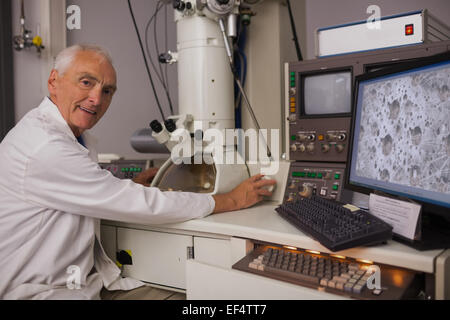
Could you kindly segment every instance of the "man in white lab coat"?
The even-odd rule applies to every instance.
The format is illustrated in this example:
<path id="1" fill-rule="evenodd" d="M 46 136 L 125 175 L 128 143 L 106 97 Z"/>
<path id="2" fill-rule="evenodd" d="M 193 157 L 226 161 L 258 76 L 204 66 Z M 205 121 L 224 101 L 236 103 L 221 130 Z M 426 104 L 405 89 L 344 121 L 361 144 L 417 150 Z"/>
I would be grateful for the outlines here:
<path id="1" fill-rule="evenodd" d="M 210 214 L 250 207 L 271 193 L 262 187 L 275 184 L 275 180 L 261 180 L 261 176 L 252 177 L 227 194 L 213 196 L 189 193 L 162 192 L 145 186 L 155 174 L 155 170 L 147 171 L 133 181 L 118 179 L 98 166 L 94 140 L 86 131 L 94 126 L 108 109 L 116 89 L 116 74 L 109 56 L 103 49 L 93 46 L 74 46 L 64 50 L 57 58 L 48 81 L 49 94 L 36 109 L 32 110 L 9 132 L 0 145 L 0 299 L 99 299 L 102 288 L 110 290 L 130 290 L 142 286 L 141 282 L 120 276 L 120 270 L 106 255 L 99 241 L 99 219 L 103 219 L 150 224 L 169 223 L 204 217 Z"/>

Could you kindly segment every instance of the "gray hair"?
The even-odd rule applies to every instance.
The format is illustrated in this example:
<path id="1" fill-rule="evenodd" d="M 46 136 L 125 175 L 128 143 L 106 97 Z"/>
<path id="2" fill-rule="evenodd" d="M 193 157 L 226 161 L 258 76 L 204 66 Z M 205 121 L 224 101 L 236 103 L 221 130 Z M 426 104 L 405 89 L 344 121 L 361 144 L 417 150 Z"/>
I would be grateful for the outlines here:
<path id="1" fill-rule="evenodd" d="M 59 53 L 55 59 L 54 68 L 61 76 L 65 73 L 70 66 L 74 59 L 78 52 L 87 51 L 96 53 L 108 61 L 112 65 L 113 65 L 111 57 L 107 50 L 97 45 L 83 44 L 78 44 L 70 47 L 66 48 Z"/>

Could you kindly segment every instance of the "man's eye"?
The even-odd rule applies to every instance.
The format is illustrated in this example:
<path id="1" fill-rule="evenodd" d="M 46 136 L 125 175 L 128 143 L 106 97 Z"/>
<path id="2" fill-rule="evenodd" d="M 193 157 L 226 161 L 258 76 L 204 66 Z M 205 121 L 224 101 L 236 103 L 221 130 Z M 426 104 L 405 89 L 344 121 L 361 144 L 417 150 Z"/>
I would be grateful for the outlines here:
<path id="1" fill-rule="evenodd" d="M 91 84 L 92 83 L 88 80 L 83 80 L 81 81 L 82 85 L 86 86 L 90 86 Z"/>

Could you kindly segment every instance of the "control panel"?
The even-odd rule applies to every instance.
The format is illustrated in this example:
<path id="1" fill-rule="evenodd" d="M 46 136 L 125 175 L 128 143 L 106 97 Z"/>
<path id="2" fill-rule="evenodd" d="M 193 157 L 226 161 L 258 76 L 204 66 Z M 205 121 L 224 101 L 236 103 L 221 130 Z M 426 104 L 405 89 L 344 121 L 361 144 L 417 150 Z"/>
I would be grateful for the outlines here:
<path id="1" fill-rule="evenodd" d="M 349 136 L 350 132 L 351 118 L 347 117 L 337 117 L 333 118 L 296 119 L 289 121 L 290 145 L 290 160 L 301 161 L 339 162 L 346 162 L 349 144 Z"/>
<path id="2" fill-rule="evenodd" d="M 288 202 L 297 200 L 303 197 L 310 197 L 313 195 L 318 195 L 325 198 L 340 201 L 344 182 L 345 164 L 335 163 L 320 163 L 292 162 L 290 168 L 284 196 L 283 202 Z"/>
<path id="3" fill-rule="evenodd" d="M 122 179 L 132 179 L 137 176 L 142 172 L 151 167 L 151 160 L 117 160 L 109 163 L 99 163 L 100 167 L 109 171 L 116 177 Z"/>

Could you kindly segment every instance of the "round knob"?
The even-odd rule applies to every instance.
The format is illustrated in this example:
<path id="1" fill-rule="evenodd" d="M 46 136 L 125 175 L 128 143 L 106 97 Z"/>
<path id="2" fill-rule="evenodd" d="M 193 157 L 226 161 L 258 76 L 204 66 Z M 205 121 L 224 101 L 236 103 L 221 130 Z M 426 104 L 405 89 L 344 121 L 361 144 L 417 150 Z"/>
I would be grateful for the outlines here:
<path id="1" fill-rule="evenodd" d="M 310 141 L 315 141 L 316 137 L 315 134 L 311 134 L 307 136 L 307 140 Z"/>
<path id="2" fill-rule="evenodd" d="M 294 144 L 290 146 L 291 151 L 294 152 L 297 150 L 297 146 Z"/>
<path id="3" fill-rule="evenodd" d="M 312 143 L 311 143 L 306 146 L 306 150 L 310 153 L 313 153 L 315 149 L 315 145 Z"/>
<path id="4" fill-rule="evenodd" d="M 344 145 L 340 144 L 337 144 L 336 146 L 336 150 L 339 154 L 340 153 L 344 150 Z"/>
<path id="5" fill-rule="evenodd" d="M 337 138 L 339 141 L 344 141 L 346 138 L 346 134 L 344 133 L 342 133 L 338 135 Z"/>
<path id="6" fill-rule="evenodd" d="M 330 146 L 327 144 L 322 144 L 321 149 L 323 153 L 325 153 L 329 151 L 330 150 Z"/>
<path id="7" fill-rule="evenodd" d="M 311 197 L 312 193 L 312 188 L 308 185 L 304 184 L 303 187 L 302 191 L 299 192 L 299 195 L 303 197 L 307 197 L 307 198 Z"/>
<path id="8" fill-rule="evenodd" d="M 296 93 L 296 88 L 295 87 L 291 87 L 289 90 L 290 95 L 295 95 Z"/>
<path id="9" fill-rule="evenodd" d="M 303 134 L 298 134 L 298 139 L 301 141 L 306 141 L 308 138 L 308 136 Z"/>
<path id="10" fill-rule="evenodd" d="M 304 144 L 301 144 L 301 146 L 300 144 L 298 148 L 300 152 L 305 152 L 306 148 Z"/>

